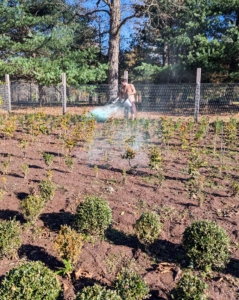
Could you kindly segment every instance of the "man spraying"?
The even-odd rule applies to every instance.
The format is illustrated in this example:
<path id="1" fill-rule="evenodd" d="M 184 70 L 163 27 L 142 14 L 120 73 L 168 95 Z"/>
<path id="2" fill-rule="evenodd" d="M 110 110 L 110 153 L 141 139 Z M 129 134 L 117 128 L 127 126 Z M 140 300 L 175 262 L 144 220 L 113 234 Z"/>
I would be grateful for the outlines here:
<path id="1" fill-rule="evenodd" d="M 136 91 L 134 85 L 132 84 L 127 83 L 127 81 L 126 79 L 122 79 L 121 82 L 121 89 L 119 97 L 124 99 L 123 105 L 124 109 L 124 116 L 127 120 L 129 117 L 129 111 L 131 114 L 131 120 L 134 120 L 135 118 L 136 111 L 135 98 Z"/>

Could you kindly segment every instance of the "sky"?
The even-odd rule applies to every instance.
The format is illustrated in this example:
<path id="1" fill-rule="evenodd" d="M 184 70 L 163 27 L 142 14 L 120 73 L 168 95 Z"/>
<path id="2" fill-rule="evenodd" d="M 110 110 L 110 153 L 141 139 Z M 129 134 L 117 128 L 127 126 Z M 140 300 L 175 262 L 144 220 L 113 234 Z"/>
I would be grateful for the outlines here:
<path id="1" fill-rule="evenodd" d="M 129 48 L 132 37 L 131 35 L 137 31 L 142 24 L 142 20 L 141 20 L 135 18 L 130 20 L 129 20 L 122 26 L 121 31 L 121 44 L 120 46 L 122 50 Z M 132 11 L 132 4 L 135 3 L 140 3 L 140 0 L 121 0 L 121 19 L 123 19 L 128 16 L 131 15 Z M 106 31 L 109 24 L 109 17 L 107 13 L 102 12 L 98 14 L 98 18 L 100 18 L 101 19 L 97 21 L 99 22 L 94 22 L 94 25 L 98 27 L 100 26 L 102 32 Z M 85 4 L 84 5 L 87 9 L 91 10 L 96 7 L 96 4 L 97 0 L 85 0 Z M 108 6 L 101 0 L 101 1 L 98 7 L 100 9 L 104 9 L 108 10 Z M 106 35 L 103 44 L 104 50 L 107 51 L 108 45 L 108 38 Z"/>

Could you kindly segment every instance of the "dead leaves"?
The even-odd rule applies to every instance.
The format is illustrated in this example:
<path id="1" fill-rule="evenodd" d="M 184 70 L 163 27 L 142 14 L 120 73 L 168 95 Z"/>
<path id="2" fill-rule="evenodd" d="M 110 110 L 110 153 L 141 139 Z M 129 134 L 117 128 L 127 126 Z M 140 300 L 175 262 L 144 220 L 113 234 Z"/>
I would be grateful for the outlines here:
<path id="1" fill-rule="evenodd" d="M 181 277 L 182 273 L 182 271 L 176 264 L 172 263 L 163 262 L 159 264 L 156 270 L 157 273 L 164 274 L 169 272 L 173 272 L 174 276 L 174 281 L 176 281 Z"/>

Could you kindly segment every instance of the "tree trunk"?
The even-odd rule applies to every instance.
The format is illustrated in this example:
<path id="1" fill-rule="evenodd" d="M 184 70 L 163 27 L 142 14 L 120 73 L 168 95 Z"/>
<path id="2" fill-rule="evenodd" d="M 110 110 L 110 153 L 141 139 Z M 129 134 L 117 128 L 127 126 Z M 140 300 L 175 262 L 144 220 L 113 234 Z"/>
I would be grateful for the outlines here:
<path id="1" fill-rule="evenodd" d="M 163 49 L 163 66 L 168 66 L 169 64 L 169 55 L 168 44 L 164 42 Z"/>
<path id="2" fill-rule="evenodd" d="M 120 23 L 121 19 L 120 0 L 112 0 L 111 2 L 110 13 L 110 27 L 109 48 L 109 72 L 108 76 L 109 92 L 109 100 L 113 100 L 113 99 L 117 98 L 118 92 L 118 87 L 119 65 L 119 58 L 120 36 Z"/>

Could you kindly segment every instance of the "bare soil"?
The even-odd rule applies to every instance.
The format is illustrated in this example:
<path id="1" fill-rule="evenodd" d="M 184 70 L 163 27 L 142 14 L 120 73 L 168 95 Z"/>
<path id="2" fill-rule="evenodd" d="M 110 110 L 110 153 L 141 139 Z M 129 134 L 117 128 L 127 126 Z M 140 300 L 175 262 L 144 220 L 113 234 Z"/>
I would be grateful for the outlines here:
<path id="1" fill-rule="evenodd" d="M 76 270 L 76 277 L 72 280 L 61 278 L 64 290 L 64 298 L 70 300 L 82 287 L 96 283 L 110 286 L 116 274 L 125 261 L 130 262 L 132 268 L 141 274 L 151 288 L 151 299 L 169 299 L 170 292 L 180 277 L 181 271 L 188 267 L 189 263 L 182 245 L 182 235 L 186 227 L 194 221 L 199 219 L 214 220 L 225 229 L 231 240 L 231 250 L 230 261 L 226 268 L 220 272 L 215 271 L 204 279 L 209 286 L 209 299 L 214 300 L 232 300 L 239 299 L 239 201 L 238 196 L 233 196 L 229 177 L 239 181 L 238 157 L 238 142 L 233 150 L 228 149 L 226 156 L 227 167 L 220 172 L 206 169 L 200 170 L 207 180 L 204 191 L 205 199 L 200 207 L 196 199 L 190 197 L 185 185 L 189 177 L 186 170 L 190 148 L 182 149 L 177 135 L 167 146 L 150 131 L 151 137 L 146 142 L 142 130 L 122 127 L 116 127 L 113 142 L 103 133 L 106 125 L 99 122 L 93 144 L 89 147 L 76 146 L 71 153 L 74 161 L 74 167 L 72 171 L 65 165 L 63 152 L 56 132 L 48 136 L 43 134 L 37 136 L 27 149 L 25 159 L 18 145 L 19 140 L 27 136 L 19 126 L 12 137 L 5 137 L 1 134 L 0 165 L 11 155 L 11 160 L 8 172 L 0 176 L 0 187 L 5 189 L 6 193 L 0 204 L 0 220 L 8 220 L 14 217 L 21 222 L 23 230 L 23 244 L 19 250 L 19 259 L 1 259 L 0 273 L 2 277 L 21 260 L 41 260 L 54 271 L 63 266 L 53 246 L 53 241 L 62 224 L 73 224 L 77 205 L 88 195 L 97 195 L 108 201 L 113 213 L 113 222 L 104 239 L 93 237 L 84 244 Z M 55 196 L 47 205 L 34 227 L 26 227 L 24 219 L 19 209 L 19 202 L 29 194 L 29 185 L 37 187 L 40 181 L 45 178 L 48 169 L 42 157 L 42 151 L 54 154 L 55 158 L 51 168 L 54 182 L 58 185 Z M 147 248 L 140 244 L 134 234 L 133 225 L 143 212 L 148 210 L 158 212 L 163 226 L 162 233 L 154 244 Z M 149 161 L 144 147 L 145 143 L 162 147 L 164 155 L 164 179 L 161 186 L 148 165 Z M 130 168 L 128 162 L 120 156 L 124 153 L 125 139 L 132 134 L 136 134 L 136 156 L 131 163 L 134 168 Z M 213 134 L 210 130 L 199 146 L 212 145 Z M 30 170 L 25 179 L 20 167 L 23 163 L 28 163 Z M 220 161 L 220 157 L 215 159 L 215 166 Z M 126 178 L 121 174 L 126 170 Z M 218 142 L 218 151 L 220 151 L 220 142 Z M 52 111 L 57 115 L 60 111 Z"/>

